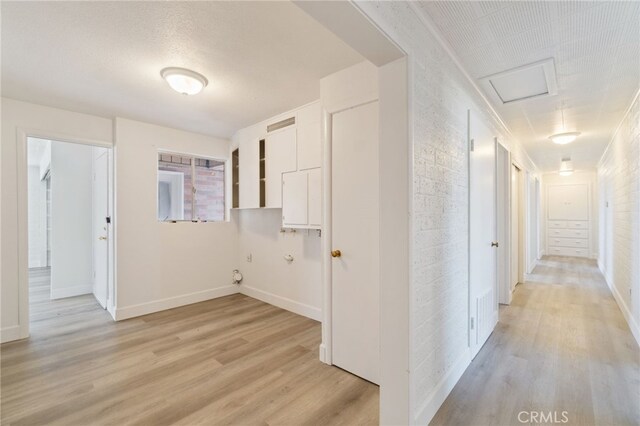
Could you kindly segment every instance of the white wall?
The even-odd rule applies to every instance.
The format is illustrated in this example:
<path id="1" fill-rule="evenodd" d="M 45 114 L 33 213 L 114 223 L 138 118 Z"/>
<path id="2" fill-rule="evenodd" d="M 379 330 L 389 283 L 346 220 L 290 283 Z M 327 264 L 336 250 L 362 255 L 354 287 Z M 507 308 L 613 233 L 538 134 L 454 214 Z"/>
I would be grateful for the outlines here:
<path id="1" fill-rule="evenodd" d="M 468 238 L 467 129 L 467 109 L 474 109 L 484 115 L 486 121 L 494 125 L 496 135 L 512 152 L 513 157 L 526 169 L 536 171 L 534 166 L 516 141 L 511 140 L 484 102 L 430 30 L 432 26 L 422 18 L 409 2 L 358 2 L 358 7 L 409 54 L 409 99 L 412 172 L 411 181 L 413 185 L 411 225 L 412 232 L 409 298 L 412 304 L 410 312 L 410 400 L 406 406 L 399 400 L 395 410 L 408 410 L 410 423 L 428 423 L 470 362 L 468 343 Z"/>
<path id="2" fill-rule="evenodd" d="M 322 295 L 321 276 L 320 236 L 316 230 L 302 230 L 281 232 L 282 216 L 282 209 L 247 209 L 232 211 L 232 218 L 237 217 L 239 236 L 239 268 L 243 275 L 243 281 L 240 287 L 242 293 L 316 320 L 321 320 Z M 293 262 L 286 261 L 283 256 L 293 255 Z M 251 254 L 251 263 L 246 259 Z"/>
<path id="3" fill-rule="evenodd" d="M 93 252 L 92 229 L 93 214 L 92 205 L 92 146 L 52 141 L 51 148 L 51 298 L 55 299 L 93 293 Z"/>
<path id="4" fill-rule="evenodd" d="M 46 181 L 40 179 L 40 166 L 29 166 L 28 171 L 28 206 L 29 248 L 29 268 L 47 267 L 47 230 Z"/>
<path id="5" fill-rule="evenodd" d="M 237 292 L 237 287 L 232 284 L 232 270 L 238 268 L 238 232 L 234 222 L 186 223 L 159 223 L 156 218 L 157 200 L 157 152 L 161 150 L 198 155 L 226 160 L 229 156 L 230 141 L 116 117 L 115 123 L 116 207 L 117 228 L 115 237 L 117 265 L 116 319 L 121 319 L 197 302 Z"/>
<path id="6" fill-rule="evenodd" d="M 0 288 L 1 304 L 1 341 L 27 337 L 28 311 L 19 308 L 21 301 L 26 300 L 28 288 L 24 287 L 21 294 L 20 280 L 27 280 L 22 271 L 26 271 L 28 264 L 27 244 L 19 244 L 19 240 L 28 241 L 27 231 L 26 196 L 24 201 L 25 217 L 18 219 L 18 196 L 19 180 L 17 164 L 19 159 L 24 160 L 24 174 L 20 178 L 24 184 L 24 194 L 26 195 L 26 149 L 20 156 L 17 148 L 25 149 L 24 141 L 18 141 L 22 131 L 45 137 L 49 136 L 61 139 L 83 139 L 111 143 L 112 139 L 112 121 L 108 119 L 2 98 L 1 120 L 2 124 L 1 143 L 1 226 L 0 270 L 1 282 Z M 19 265 L 19 258 L 24 259 L 24 263 Z"/>
<path id="7" fill-rule="evenodd" d="M 590 202 L 589 220 L 590 228 L 589 238 L 590 250 L 590 257 L 594 258 L 598 258 L 598 240 L 599 236 L 598 231 L 599 222 L 598 217 L 598 193 L 597 174 L 595 170 L 579 170 L 568 176 L 561 176 L 556 172 L 543 174 L 541 179 L 542 189 L 541 199 L 543 216 L 541 222 L 541 228 L 540 232 L 541 242 L 541 246 L 546 252 L 547 242 L 547 200 L 548 188 L 550 185 L 569 184 L 585 184 L 589 185 L 590 193 L 589 192 Z"/>
<path id="8" fill-rule="evenodd" d="M 637 95 L 635 100 L 617 131 L 598 166 L 598 179 L 601 197 L 599 203 L 600 219 L 600 242 L 599 265 L 605 276 L 608 284 L 626 319 L 636 339 L 640 345 L 640 101 Z"/>

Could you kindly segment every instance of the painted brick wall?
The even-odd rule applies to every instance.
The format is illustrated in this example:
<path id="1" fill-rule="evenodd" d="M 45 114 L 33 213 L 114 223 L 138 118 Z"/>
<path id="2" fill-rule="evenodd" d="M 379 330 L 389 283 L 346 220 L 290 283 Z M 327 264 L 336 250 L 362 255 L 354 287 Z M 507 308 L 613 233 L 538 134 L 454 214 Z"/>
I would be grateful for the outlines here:
<path id="1" fill-rule="evenodd" d="M 358 6 L 384 31 L 409 54 L 408 62 L 412 79 L 409 88 L 414 121 L 410 124 L 413 137 L 413 158 L 412 265 L 410 326 L 411 330 L 410 367 L 410 400 L 412 422 L 421 423 L 428 422 L 439 404 L 438 392 L 446 387 L 447 375 L 468 363 L 468 193 L 467 109 L 472 109 L 484 115 L 487 123 L 491 123 L 497 136 L 510 148 L 515 158 L 529 170 L 536 171 L 521 146 L 509 140 L 506 133 L 489 112 L 487 106 L 425 24 L 418 12 L 405 2 L 357 2 Z"/>
<path id="2" fill-rule="evenodd" d="M 639 97 L 635 101 L 618 129 L 598 167 L 598 175 L 600 198 L 600 252 L 599 263 L 616 298 L 636 338 L 640 342 L 640 256 L 640 108 Z"/>

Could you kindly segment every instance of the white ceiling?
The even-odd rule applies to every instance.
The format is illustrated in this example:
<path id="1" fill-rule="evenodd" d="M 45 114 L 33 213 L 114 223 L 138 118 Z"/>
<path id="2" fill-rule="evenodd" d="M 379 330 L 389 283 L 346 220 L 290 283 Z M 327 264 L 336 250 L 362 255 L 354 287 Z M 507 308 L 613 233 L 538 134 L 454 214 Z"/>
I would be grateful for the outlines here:
<path id="1" fill-rule="evenodd" d="M 534 161 L 542 171 L 558 170 L 561 157 L 570 155 L 576 169 L 594 168 L 640 86 L 640 2 L 529 1 L 525 2 L 493 2 L 424 1 L 419 4 L 420 10 L 431 18 L 453 49 L 468 73 L 475 79 L 548 58 L 554 58 L 558 85 L 558 95 L 531 99 L 504 105 L 495 103 L 493 105 L 517 139 L 521 141 Z M 564 131 L 583 132 L 576 142 L 561 147 L 553 144 L 547 139 L 549 135 Z M 562 110 L 565 125 L 562 129 Z"/>
<path id="2" fill-rule="evenodd" d="M 360 55 L 290 2 L 3 2 L 1 6 L 2 96 L 108 117 L 121 116 L 216 136 L 229 137 L 238 129 L 319 98 L 319 79 L 363 60 Z M 171 90 L 158 73 L 167 66 L 187 67 L 203 74 L 209 79 L 209 86 L 199 95 L 186 97 Z"/>

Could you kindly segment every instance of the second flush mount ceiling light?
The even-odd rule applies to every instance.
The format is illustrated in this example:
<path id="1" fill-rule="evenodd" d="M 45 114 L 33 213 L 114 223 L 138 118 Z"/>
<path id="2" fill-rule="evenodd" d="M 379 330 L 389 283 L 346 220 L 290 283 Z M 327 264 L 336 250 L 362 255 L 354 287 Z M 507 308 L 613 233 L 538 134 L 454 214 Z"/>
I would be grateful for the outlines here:
<path id="1" fill-rule="evenodd" d="M 568 132 L 564 133 L 561 133 L 555 134 L 549 137 L 549 139 L 553 141 L 555 143 L 561 145 L 567 144 L 573 142 L 580 134 L 580 132 Z"/>
<path id="2" fill-rule="evenodd" d="M 202 91 L 208 84 L 208 80 L 202 75 L 194 71 L 188 69 L 176 67 L 169 67 L 161 70 L 160 75 L 166 80 L 170 87 L 181 94 L 190 95 L 195 95 Z"/>

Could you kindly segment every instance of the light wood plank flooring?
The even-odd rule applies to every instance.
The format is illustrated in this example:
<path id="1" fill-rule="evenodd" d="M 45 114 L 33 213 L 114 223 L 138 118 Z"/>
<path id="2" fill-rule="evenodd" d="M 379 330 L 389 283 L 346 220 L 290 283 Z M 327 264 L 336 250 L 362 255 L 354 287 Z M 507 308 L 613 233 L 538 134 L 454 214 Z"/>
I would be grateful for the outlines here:
<path id="1" fill-rule="evenodd" d="M 512 304 L 500 308 L 500 321 L 492 335 L 464 374 L 432 421 L 433 425 L 519 425 L 518 413 L 522 411 L 557 412 L 560 421 L 562 411 L 567 411 L 568 425 L 640 425 L 640 354 L 638 347 L 595 262 L 588 259 L 545 257 L 525 283 L 517 285 Z M 526 414 L 521 419 L 529 419 Z"/>
<path id="2" fill-rule="evenodd" d="M 1 424 L 113 425 L 128 424 L 164 425 L 289 424 L 378 424 L 378 387 L 337 368 L 319 363 L 320 324 L 314 321 L 239 294 L 115 323 L 90 295 L 48 302 L 48 275 L 42 271 L 33 273 L 31 291 L 32 337 L 28 340 L 4 344 L 1 348 Z"/>

